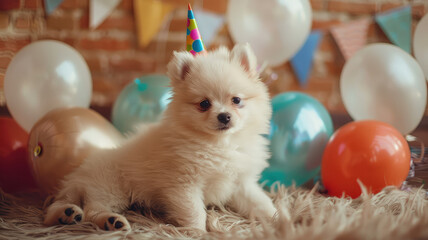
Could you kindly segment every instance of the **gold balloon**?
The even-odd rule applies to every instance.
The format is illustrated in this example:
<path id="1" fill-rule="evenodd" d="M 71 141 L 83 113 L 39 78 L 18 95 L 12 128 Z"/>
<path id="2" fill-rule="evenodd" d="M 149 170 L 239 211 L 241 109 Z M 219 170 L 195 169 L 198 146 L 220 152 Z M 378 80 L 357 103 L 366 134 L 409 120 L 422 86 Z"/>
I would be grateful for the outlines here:
<path id="1" fill-rule="evenodd" d="M 113 125 L 95 111 L 85 108 L 74 107 L 76 108 L 63 108 L 54 110 L 48 113 L 35 124 L 30 133 L 29 142 L 29 156 L 33 164 L 35 174 L 40 188 L 47 193 L 54 193 L 60 182 L 66 175 L 70 173 L 81 164 L 88 155 L 96 151 L 114 148 L 123 140 L 121 133 L 115 129 Z"/>

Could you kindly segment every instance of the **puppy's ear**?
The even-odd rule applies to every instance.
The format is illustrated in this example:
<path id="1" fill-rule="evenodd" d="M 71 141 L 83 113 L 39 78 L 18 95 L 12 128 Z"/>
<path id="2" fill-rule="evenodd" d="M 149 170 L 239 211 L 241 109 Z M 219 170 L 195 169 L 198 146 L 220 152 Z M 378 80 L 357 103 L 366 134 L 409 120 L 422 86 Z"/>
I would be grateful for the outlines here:
<path id="1" fill-rule="evenodd" d="M 174 81 L 184 81 L 190 71 L 192 62 L 194 58 L 194 56 L 190 53 L 186 51 L 181 51 L 183 52 L 175 52 L 173 53 L 174 55 L 171 61 L 168 63 L 167 68 L 167 74 L 173 82 Z"/>
<path id="2" fill-rule="evenodd" d="M 255 55 L 253 51 L 248 43 L 244 43 L 246 44 L 238 44 L 232 49 L 231 54 L 231 58 L 236 60 L 239 62 L 246 72 L 248 72 L 250 76 L 255 77 L 253 76 L 257 76 L 257 60 Z"/>

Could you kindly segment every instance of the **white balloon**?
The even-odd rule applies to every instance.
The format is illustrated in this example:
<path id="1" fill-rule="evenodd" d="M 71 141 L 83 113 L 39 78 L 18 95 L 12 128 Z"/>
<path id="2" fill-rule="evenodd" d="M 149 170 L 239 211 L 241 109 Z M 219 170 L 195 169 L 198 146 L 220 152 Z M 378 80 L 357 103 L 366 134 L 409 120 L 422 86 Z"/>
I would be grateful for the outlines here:
<path id="1" fill-rule="evenodd" d="M 281 64 L 290 58 L 302 47 L 310 32 L 312 20 L 312 12 L 310 4 L 308 0 L 268 0 L 264 1 L 258 0 L 230 0 L 228 5 L 227 14 L 228 25 L 232 37 L 235 42 L 242 43 L 249 42 L 260 62 L 267 61 L 269 65 L 274 66 Z"/>
<path id="2" fill-rule="evenodd" d="M 414 54 L 417 60 L 421 66 L 425 74 L 426 79 L 428 80 L 428 14 L 426 14 L 420 21 L 417 25 L 415 30 L 413 43 L 414 45 Z"/>
<path id="3" fill-rule="evenodd" d="M 61 42 L 52 40 L 42 40 L 29 44 L 18 52 L 11 61 L 6 72 L 4 86 L 6 102 L 8 108 L 12 116 L 23 128 L 29 132 L 37 120 L 53 109 L 64 107 L 89 107 L 92 91 L 92 83 L 90 71 L 83 57 L 73 48 Z"/>
<path id="4" fill-rule="evenodd" d="M 382 121 L 392 125 L 403 134 L 409 133 L 415 129 L 422 119 L 425 110 L 427 98 L 426 85 L 423 72 L 416 60 L 407 53 L 394 45 L 380 43 L 369 45 L 358 51 L 351 59 L 347 61 L 341 74 L 340 83 L 341 95 L 345 106 L 348 112 L 354 120 L 360 120 L 369 119 Z"/>

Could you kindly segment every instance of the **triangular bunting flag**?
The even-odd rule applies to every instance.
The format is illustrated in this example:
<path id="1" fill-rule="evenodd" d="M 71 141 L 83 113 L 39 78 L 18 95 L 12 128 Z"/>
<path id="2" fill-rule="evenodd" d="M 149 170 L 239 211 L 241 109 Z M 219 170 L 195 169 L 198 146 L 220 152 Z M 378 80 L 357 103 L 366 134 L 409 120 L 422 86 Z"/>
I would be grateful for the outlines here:
<path id="1" fill-rule="evenodd" d="M 165 18 L 175 7 L 171 4 L 167 3 L 163 1 L 155 0 L 134 0 L 134 12 L 137 30 L 138 42 L 140 48 L 146 47 L 156 35 L 160 29 Z"/>
<path id="2" fill-rule="evenodd" d="M 313 31 L 308 37 L 305 43 L 302 47 L 297 53 L 291 60 L 291 65 L 298 79 L 301 86 L 305 86 L 307 84 L 307 80 L 310 72 L 312 68 L 313 57 L 322 36 L 322 33 L 319 31 Z"/>
<path id="3" fill-rule="evenodd" d="M 346 61 L 350 58 L 367 43 L 367 36 L 370 20 L 371 19 L 365 18 L 363 19 L 357 20 L 347 23 L 336 26 L 331 29 L 331 33 L 344 57 Z"/>
<path id="4" fill-rule="evenodd" d="M 404 50 L 409 53 L 411 52 L 411 11 L 412 11 L 410 6 L 394 9 L 390 11 L 378 14 L 375 17 L 375 19 L 392 43 L 398 46 Z"/>
<path id="5" fill-rule="evenodd" d="M 201 35 L 203 38 L 205 47 L 209 47 L 220 29 L 223 25 L 224 21 L 224 16 L 202 10 L 194 10 L 195 14 L 197 17 L 199 30 Z"/>
<path id="6" fill-rule="evenodd" d="M 89 24 L 90 28 L 94 29 L 98 27 L 110 14 L 113 10 L 120 2 L 120 0 L 107 0 L 109 1 L 103 0 L 91 0 L 90 3 L 90 20 Z"/>
<path id="7" fill-rule="evenodd" d="M 62 0 L 44 0 L 44 3 L 46 14 L 49 15 L 64 1 Z"/>

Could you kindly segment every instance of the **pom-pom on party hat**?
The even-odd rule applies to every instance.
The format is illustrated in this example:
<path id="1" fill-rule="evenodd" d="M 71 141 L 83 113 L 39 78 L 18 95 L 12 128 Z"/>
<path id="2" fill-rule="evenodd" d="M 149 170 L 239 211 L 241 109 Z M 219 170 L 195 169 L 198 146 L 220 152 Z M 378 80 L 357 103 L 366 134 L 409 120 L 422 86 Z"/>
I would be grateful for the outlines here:
<path id="1" fill-rule="evenodd" d="M 199 54 L 205 54 L 206 52 L 196 21 L 190 3 L 188 5 L 188 9 L 187 30 L 187 37 L 186 41 L 187 47 L 187 51 L 188 51 L 194 55 Z"/>

